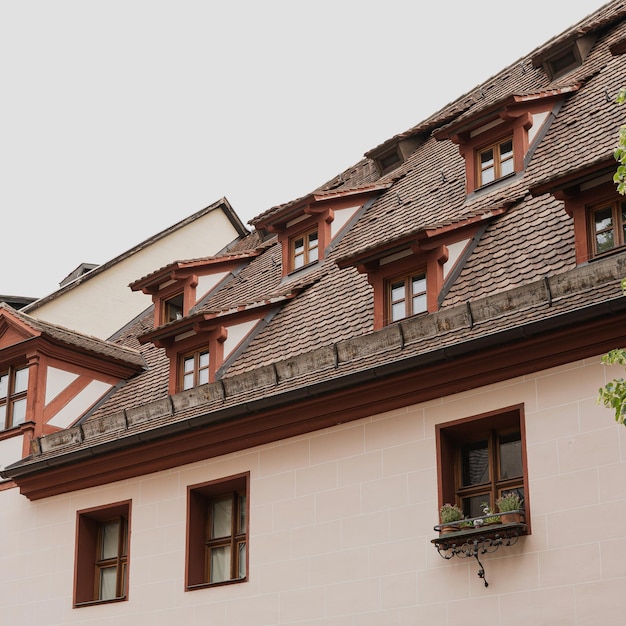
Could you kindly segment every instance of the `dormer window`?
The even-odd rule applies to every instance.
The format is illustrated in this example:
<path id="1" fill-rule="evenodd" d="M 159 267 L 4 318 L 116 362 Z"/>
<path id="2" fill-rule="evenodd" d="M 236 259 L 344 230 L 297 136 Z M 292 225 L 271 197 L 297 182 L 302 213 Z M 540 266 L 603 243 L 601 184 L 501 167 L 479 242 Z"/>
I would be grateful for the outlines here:
<path id="1" fill-rule="evenodd" d="M 477 151 L 477 160 L 479 164 L 477 168 L 477 186 L 479 187 L 492 182 L 514 172 L 513 145 L 513 138 L 509 137 L 501 141 L 497 142 Z"/>
<path id="2" fill-rule="evenodd" d="M 424 272 L 400 277 L 387 281 L 387 291 L 386 295 L 387 299 L 387 322 L 394 322 L 419 313 L 423 313 L 427 311 L 427 300 L 426 273 Z"/>
<path id="3" fill-rule="evenodd" d="M 186 390 L 209 382 L 210 377 L 209 372 L 210 361 L 209 354 L 209 349 L 186 354 L 181 359 L 181 380 L 182 382 L 181 389 Z"/>
<path id="4" fill-rule="evenodd" d="M 26 411 L 28 380 L 28 367 L 18 368 L 10 367 L 0 373 L 0 429 L 6 430 L 14 427 L 24 422 L 26 415 Z"/>
<path id="5" fill-rule="evenodd" d="M 317 228 L 306 233 L 293 238 L 291 241 L 291 269 L 295 270 L 305 266 L 318 260 L 319 256 L 319 241 Z"/>
<path id="6" fill-rule="evenodd" d="M 626 245 L 626 201 L 615 201 L 590 207 L 589 211 L 590 217 L 590 235 L 593 251 L 593 255 L 597 256 L 614 249 Z"/>
<path id="7" fill-rule="evenodd" d="M 584 36 L 580 36 L 576 38 L 570 38 L 563 41 L 557 41 L 551 46 L 540 51 L 533 57 L 532 62 L 534 67 L 543 67 L 550 80 L 553 80 L 582 65 L 592 48 L 596 40 L 596 35 L 592 33 Z"/>

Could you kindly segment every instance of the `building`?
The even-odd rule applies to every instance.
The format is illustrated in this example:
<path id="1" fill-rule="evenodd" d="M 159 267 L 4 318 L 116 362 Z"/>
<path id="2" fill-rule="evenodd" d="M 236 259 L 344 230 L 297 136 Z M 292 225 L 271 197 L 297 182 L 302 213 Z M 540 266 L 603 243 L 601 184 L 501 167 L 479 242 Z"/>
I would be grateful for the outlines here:
<path id="1" fill-rule="evenodd" d="M 248 232 L 224 199 L 103 266 L 79 272 L 57 292 L 17 310 L 0 302 L 1 477 L 0 512 L 1 616 L 8 625 L 131 624 L 363 626 L 425 624 L 577 624 L 621 623 L 626 567 L 625 433 L 596 401 L 598 388 L 618 372 L 600 365 L 601 354 L 626 344 L 626 301 L 619 282 L 626 274 L 626 202 L 615 191 L 613 151 L 624 113 L 614 98 L 626 82 L 626 2 L 615 0 L 404 133 L 369 151 L 358 163 L 314 191 L 256 216 Z M 493 512 L 499 495 L 518 494 L 524 517 L 510 522 Z M 450 534 L 439 527 L 438 510 L 444 503 L 456 503 L 470 522 L 458 522 Z"/>

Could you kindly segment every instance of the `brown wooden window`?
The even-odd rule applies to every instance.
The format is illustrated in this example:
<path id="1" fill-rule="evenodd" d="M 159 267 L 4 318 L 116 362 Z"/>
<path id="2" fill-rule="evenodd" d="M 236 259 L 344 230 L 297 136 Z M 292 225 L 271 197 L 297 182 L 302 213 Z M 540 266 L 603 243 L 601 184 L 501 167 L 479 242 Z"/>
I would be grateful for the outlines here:
<path id="1" fill-rule="evenodd" d="M 129 514 L 130 503 L 126 502 L 100 508 L 78 511 L 74 601 L 74 606 L 103 602 L 126 600 L 128 593 Z"/>
<path id="2" fill-rule="evenodd" d="M 24 422 L 26 417 L 27 392 L 28 384 L 28 367 L 16 368 L 10 367 L 0 372 L 0 429 L 8 429 L 16 426 Z"/>
<path id="3" fill-rule="evenodd" d="M 590 208 L 590 234 L 593 256 L 597 256 L 626 244 L 626 201 L 613 201 Z"/>
<path id="4" fill-rule="evenodd" d="M 188 491 L 187 573 L 187 589 L 195 587 L 245 581 L 247 577 L 248 549 L 248 476 L 244 475 L 214 482 L 190 487 Z"/>
<path id="5" fill-rule="evenodd" d="M 387 282 L 387 318 L 388 322 L 392 322 L 420 313 L 427 311 L 427 298 L 426 273 L 419 273 L 394 279 Z"/>
<path id="6" fill-rule="evenodd" d="M 477 160 L 478 164 L 477 171 L 478 178 L 477 182 L 477 186 L 481 186 L 503 177 L 514 172 L 513 138 L 509 137 L 503 141 L 493 144 L 482 149 L 477 152 Z"/>
<path id="7" fill-rule="evenodd" d="M 181 383 L 180 388 L 186 390 L 209 382 L 209 374 L 210 360 L 209 349 L 205 350 L 197 351 L 185 355 L 181 357 L 181 367 L 180 379 Z"/>
<path id="8" fill-rule="evenodd" d="M 319 242 L 317 229 L 295 237 L 291 241 L 291 266 L 292 270 L 300 268 L 310 263 L 317 261 L 319 257 Z"/>
<path id="9" fill-rule="evenodd" d="M 505 492 L 516 492 L 521 498 L 527 511 L 526 451 L 523 419 L 521 409 L 508 409 L 500 413 L 489 414 L 437 426 L 437 440 L 439 453 L 438 466 L 441 501 L 458 504 L 468 518 L 482 516 L 487 505 L 493 512 L 497 498 Z"/>
<path id="10" fill-rule="evenodd" d="M 163 316 L 162 322 L 163 324 L 182 319 L 184 313 L 183 304 L 184 306 L 183 294 L 181 293 L 164 301 L 162 310 Z"/>

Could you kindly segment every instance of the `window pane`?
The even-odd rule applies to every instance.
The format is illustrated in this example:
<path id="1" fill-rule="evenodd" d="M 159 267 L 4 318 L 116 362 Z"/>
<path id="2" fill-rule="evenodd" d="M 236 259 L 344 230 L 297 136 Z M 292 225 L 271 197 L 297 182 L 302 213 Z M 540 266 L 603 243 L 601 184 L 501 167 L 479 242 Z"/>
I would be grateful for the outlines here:
<path id="1" fill-rule="evenodd" d="M 492 167 L 494 163 L 493 149 L 489 149 L 480 153 L 481 165 L 483 169 L 486 169 Z"/>
<path id="2" fill-rule="evenodd" d="M 498 497 L 499 497 L 505 493 L 514 493 L 518 495 L 520 499 L 521 503 L 521 508 L 524 508 L 524 491 L 523 487 L 519 487 L 519 488 L 508 489 L 504 489 L 499 492 Z"/>
<path id="3" fill-rule="evenodd" d="M 600 210 L 594 212 L 595 231 L 599 232 L 613 227 L 612 218 L 612 210 L 609 206 L 608 208 Z"/>
<path id="4" fill-rule="evenodd" d="M 28 368 L 23 368 L 15 371 L 15 377 L 13 393 L 21 393 L 27 391 L 28 381 Z"/>
<path id="5" fill-rule="evenodd" d="M 420 295 L 413 298 L 413 314 L 424 312 L 427 310 L 427 300 L 425 294 Z"/>
<path id="6" fill-rule="evenodd" d="M 5 422 L 6 418 L 6 405 L 2 404 L 4 405 L 0 405 L 0 430 L 4 430 L 6 426 Z"/>
<path id="7" fill-rule="evenodd" d="M 500 156 L 501 162 L 513 157 L 513 144 L 512 139 L 510 139 L 500 144 Z"/>
<path id="8" fill-rule="evenodd" d="M 510 435 L 500 436 L 500 480 L 508 479 L 522 476 L 523 470 L 522 465 L 521 442 L 520 433 Z"/>
<path id="9" fill-rule="evenodd" d="M 192 356 L 188 356 L 190 357 L 185 357 L 183 361 L 183 369 L 184 373 L 193 372 L 194 368 L 194 357 Z"/>
<path id="10" fill-rule="evenodd" d="M 202 368 L 208 367 L 209 363 L 209 352 L 207 351 L 205 352 L 201 352 L 199 356 L 199 367 Z"/>
<path id="11" fill-rule="evenodd" d="M 511 158 L 507 160 L 502 162 L 501 167 L 501 176 L 505 176 L 514 172 L 514 162 L 512 158 Z"/>
<path id="12" fill-rule="evenodd" d="M 183 379 L 183 389 L 185 390 L 190 389 L 194 386 L 193 381 L 194 378 L 192 373 L 188 374 L 185 374 L 184 378 Z"/>
<path id="13" fill-rule="evenodd" d="M 246 575 L 246 543 L 244 542 L 238 544 L 238 577 L 243 579 Z"/>
<path id="14" fill-rule="evenodd" d="M 309 262 L 314 262 L 318 260 L 318 249 L 316 244 L 316 247 L 310 249 L 309 254 Z"/>
<path id="15" fill-rule="evenodd" d="M 112 567 L 100 568 L 100 575 L 99 598 L 101 600 L 108 600 L 116 598 L 116 578 L 117 568 L 113 565 Z"/>
<path id="16" fill-rule="evenodd" d="M 8 379 L 9 381 L 8 373 L 3 373 L 5 374 L 0 375 L 0 398 L 4 398 L 7 396 L 8 390 Z"/>
<path id="17" fill-rule="evenodd" d="M 479 517 L 484 515 L 485 504 L 491 507 L 489 492 L 484 494 L 476 495 L 475 496 L 463 498 L 462 503 L 462 509 L 466 517 Z"/>
<path id="18" fill-rule="evenodd" d="M 213 539 L 231 536 L 232 502 L 232 498 L 222 498 L 224 499 L 213 500 L 211 504 L 211 518 L 212 522 L 211 531 L 211 538 Z"/>
<path id="19" fill-rule="evenodd" d="M 239 522 L 238 533 L 242 534 L 247 532 L 247 521 L 246 514 L 247 516 L 246 503 L 246 496 L 242 494 L 239 498 Z"/>
<path id="20" fill-rule="evenodd" d="M 19 425 L 25 421 L 26 413 L 26 398 L 23 398 L 12 403 L 12 417 L 11 421 L 13 426 Z"/>
<path id="21" fill-rule="evenodd" d="M 102 526 L 101 559 L 106 559 L 117 558 L 118 554 L 119 526 L 119 520 L 108 522 Z"/>
<path id="22" fill-rule="evenodd" d="M 397 302 L 405 299 L 405 285 L 404 281 L 392 284 L 391 289 L 391 296 L 392 302 Z"/>
<path id="23" fill-rule="evenodd" d="M 230 547 L 228 546 L 210 548 L 210 582 L 220 582 L 230 580 Z"/>
<path id="24" fill-rule="evenodd" d="M 492 166 L 491 168 L 485 169 L 482 173 L 481 180 L 481 184 L 486 184 L 493 181 L 495 178 L 494 173 L 494 169 Z"/>
<path id="25" fill-rule="evenodd" d="M 392 305 L 392 321 L 396 321 L 404 318 L 406 315 L 405 302 L 395 303 L 397 304 Z"/>
<path id="26" fill-rule="evenodd" d="M 465 446 L 462 452 L 462 474 L 463 486 L 481 484 L 489 481 L 489 467 L 488 442 L 484 440 Z"/>
<path id="27" fill-rule="evenodd" d="M 415 295 L 420 294 L 426 292 L 426 279 L 425 275 L 419 275 L 412 278 L 412 293 Z"/>
<path id="28" fill-rule="evenodd" d="M 205 384 L 209 382 L 209 370 L 207 369 L 202 369 L 204 370 L 200 370 L 198 378 L 198 385 L 200 385 Z"/>

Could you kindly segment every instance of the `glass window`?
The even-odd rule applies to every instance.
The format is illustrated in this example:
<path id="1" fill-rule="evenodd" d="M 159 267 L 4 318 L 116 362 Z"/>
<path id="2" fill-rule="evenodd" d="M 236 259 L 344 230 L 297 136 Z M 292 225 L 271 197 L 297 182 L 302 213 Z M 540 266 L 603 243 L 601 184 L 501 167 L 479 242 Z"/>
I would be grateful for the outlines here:
<path id="1" fill-rule="evenodd" d="M 291 255 L 292 269 L 297 269 L 303 267 L 308 264 L 317 261 L 319 257 L 318 231 L 314 230 L 297 237 L 291 240 Z"/>
<path id="2" fill-rule="evenodd" d="M 246 579 L 247 573 L 248 512 L 247 505 L 247 476 L 243 476 L 189 488 L 187 563 L 187 588 L 230 582 L 239 582 Z"/>
<path id="3" fill-rule="evenodd" d="M 182 357 L 181 364 L 181 369 L 182 389 L 186 390 L 209 382 L 209 375 L 210 357 L 208 349 L 188 354 Z"/>
<path id="4" fill-rule="evenodd" d="M 183 295 L 182 293 L 164 301 L 163 308 L 163 316 L 162 323 L 167 323 L 184 318 L 183 317 L 184 311 L 183 306 L 184 304 Z"/>
<path id="5" fill-rule="evenodd" d="M 477 184 L 480 186 L 485 185 L 498 179 L 514 172 L 514 163 L 513 142 L 512 138 L 508 138 L 503 141 L 487 147 L 478 151 L 478 159 L 479 163 Z"/>
<path id="6" fill-rule="evenodd" d="M 591 209 L 590 212 L 591 217 L 590 224 L 591 231 L 590 235 L 592 242 L 594 256 L 603 254 L 626 244 L 626 201 L 605 204 Z"/>
<path id="7" fill-rule="evenodd" d="M 494 511 L 496 501 L 503 493 L 516 492 L 523 500 L 526 494 L 524 467 L 525 448 L 522 436 L 522 418 L 519 410 L 515 409 L 481 418 L 470 418 L 447 425 L 438 425 L 436 430 L 439 443 L 438 469 L 443 490 L 442 495 L 443 501 L 459 504 L 466 517 L 478 517 L 485 514 L 485 506 Z"/>
<path id="8" fill-rule="evenodd" d="M 26 420 L 28 376 L 28 367 L 17 368 L 11 367 L 0 373 L 0 429 L 8 429 L 22 424 Z"/>
<path id="9" fill-rule="evenodd" d="M 123 599 L 127 598 L 129 517 L 131 503 L 127 502 L 100 508 L 78 512 L 78 524 L 74 602 L 75 606 Z"/>
<path id="10" fill-rule="evenodd" d="M 397 321 L 413 315 L 427 311 L 427 300 L 426 277 L 425 272 L 420 274 L 405 276 L 388 282 L 387 291 L 387 307 L 388 311 L 387 316 L 390 322 Z"/>

